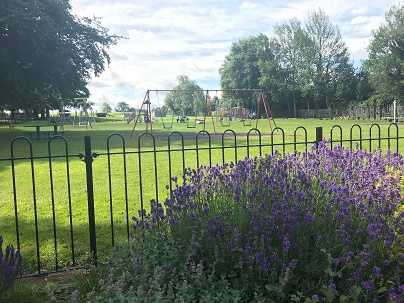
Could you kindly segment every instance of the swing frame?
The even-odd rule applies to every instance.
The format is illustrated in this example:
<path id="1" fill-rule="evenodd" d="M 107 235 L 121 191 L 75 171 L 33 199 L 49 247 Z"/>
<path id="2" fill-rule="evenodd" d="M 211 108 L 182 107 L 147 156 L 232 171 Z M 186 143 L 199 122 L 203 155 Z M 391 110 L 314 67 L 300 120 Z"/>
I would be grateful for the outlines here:
<path id="1" fill-rule="evenodd" d="M 142 105 L 141 110 L 145 104 L 146 106 L 146 111 L 151 114 L 150 109 L 150 92 L 156 92 L 159 103 L 158 92 L 201 92 L 205 93 L 205 97 L 204 114 L 203 120 L 198 120 L 203 122 L 203 131 L 205 131 L 206 123 L 206 118 L 208 114 L 210 115 L 215 135 L 216 135 L 216 130 L 213 116 L 213 112 L 211 106 L 209 92 L 228 92 L 240 92 L 244 91 L 255 92 L 259 92 L 258 103 L 258 110 L 259 112 L 260 102 L 263 102 L 270 128 L 272 129 L 270 120 L 272 119 L 274 123 L 275 123 L 270 110 L 264 94 L 261 89 L 220 89 L 206 90 L 202 89 L 192 90 L 170 89 L 155 89 L 153 90 L 147 90 Z M 174 113 L 172 111 L 172 119 L 170 127 L 165 125 L 162 118 L 162 123 L 164 128 L 173 128 Z M 197 120 L 196 116 L 193 125 L 187 122 L 187 128 L 196 128 Z M 246 126 L 251 126 L 251 118 L 249 123 L 242 123 Z M 135 130 L 137 119 L 131 133 Z M 137 113 L 132 113 L 133 115 L 132 121 Z M 146 123 L 146 131 L 148 131 L 148 123 Z M 152 126 L 150 126 L 150 132 L 152 132 Z M 256 127 L 258 123 L 258 119 L 257 118 Z M 161 108 L 158 103 L 160 110 L 161 114 Z M 228 125 L 230 127 L 230 120 Z M 222 126 L 225 126 L 222 122 Z"/>
<path id="2" fill-rule="evenodd" d="M 172 113 L 172 117 L 170 126 L 166 125 L 168 126 L 165 125 L 163 117 L 161 113 L 161 108 L 159 102 L 158 90 L 157 92 L 156 90 L 157 102 L 158 100 L 158 105 L 160 112 L 160 116 L 162 124 L 164 129 L 172 129 L 173 127 L 174 116 L 174 112 L 172 110 L 171 108 Z"/>

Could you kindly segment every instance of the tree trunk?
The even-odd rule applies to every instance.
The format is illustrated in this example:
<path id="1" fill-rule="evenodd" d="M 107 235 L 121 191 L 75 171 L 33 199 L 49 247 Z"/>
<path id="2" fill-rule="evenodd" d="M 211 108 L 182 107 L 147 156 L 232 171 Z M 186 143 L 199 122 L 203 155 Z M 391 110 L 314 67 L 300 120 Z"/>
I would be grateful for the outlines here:
<path id="1" fill-rule="evenodd" d="M 33 117 L 36 121 L 38 118 L 38 111 L 35 107 L 35 109 L 33 109 Z"/>
<path id="2" fill-rule="evenodd" d="M 373 105 L 373 119 L 377 120 L 376 119 L 377 115 L 377 105 L 375 102 Z"/>

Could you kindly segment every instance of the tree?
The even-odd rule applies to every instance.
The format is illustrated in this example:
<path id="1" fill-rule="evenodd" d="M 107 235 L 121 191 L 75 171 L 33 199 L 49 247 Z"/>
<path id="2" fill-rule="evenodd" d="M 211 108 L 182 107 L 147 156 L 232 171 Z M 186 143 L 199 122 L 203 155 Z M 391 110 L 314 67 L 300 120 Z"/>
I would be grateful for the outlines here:
<path id="1" fill-rule="evenodd" d="M 211 98 L 210 102 L 212 111 L 216 111 L 220 110 L 220 101 L 219 97 L 215 95 L 216 96 L 211 97 Z"/>
<path id="2" fill-rule="evenodd" d="M 381 25 L 378 29 L 372 32 L 372 38 L 368 50 L 370 54 L 366 63 L 369 68 L 369 78 L 370 82 L 374 88 L 380 103 L 390 102 L 395 99 L 403 103 L 404 87 L 404 8 L 403 4 L 398 4 L 392 6 L 385 16 L 385 23 Z"/>
<path id="3" fill-rule="evenodd" d="M 188 76 L 184 75 L 177 76 L 178 85 L 175 86 L 172 91 L 168 93 L 164 100 L 165 105 L 170 109 L 173 114 L 179 114 L 188 116 L 191 115 L 197 115 L 204 110 L 205 102 L 206 99 L 201 88 L 192 80 Z"/>
<path id="4" fill-rule="evenodd" d="M 343 41 L 337 26 L 333 26 L 328 17 L 320 8 L 319 10 L 309 13 L 309 18 L 305 28 L 306 35 L 309 39 L 309 43 L 304 50 L 305 71 L 301 73 L 302 79 L 306 84 L 305 91 L 313 96 L 316 109 L 325 106 L 332 109 L 336 84 L 339 79 L 338 69 L 341 64 L 345 64 L 349 59 L 348 51 L 344 41 Z"/>
<path id="5" fill-rule="evenodd" d="M 335 92 L 332 92 L 335 97 L 329 96 L 332 98 L 332 102 L 330 102 L 330 108 L 334 110 L 341 113 L 348 108 L 353 106 L 357 101 L 357 83 L 358 81 L 356 75 L 355 70 L 352 63 L 347 60 L 349 60 L 347 56 L 343 56 L 341 61 L 339 65 L 334 70 L 335 79 L 333 79 L 334 86 Z"/>
<path id="6" fill-rule="evenodd" d="M 65 105 L 75 97 L 89 97 L 89 92 L 86 86 L 92 76 L 98 76 L 105 70 L 105 66 L 111 62 L 107 51 L 110 45 L 116 44 L 121 37 L 108 35 L 108 30 L 101 26 L 99 18 L 89 18 L 72 15 L 69 0 L 37 0 L 33 1 L 17 0 L 1 0 L 0 5 L 0 86 L 0 104 L 9 109 L 35 109 L 39 107 L 57 108 L 60 99 L 65 100 Z"/>
<path id="7" fill-rule="evenodd" d="M 131 108 L 130 108 L 129 104 L 125 103 L 127 102 L 122 101 L 120 103 L 119 101 L 116 107 L 115 106 L 115 111 L 118 112 L 129 112 Z"/>
<path id="8" fill-rule="evenodd" d="M 103 102 L 101 105 L 101 111 L 104 113 L 108 113 L 112 111 L 112 109 L 110 105 L 107 102 Z"/>
<path id="9" fill-rule="evenodd" d="M 368 60 L 364 61 L 356 73 L 356 100 L 361 103 L 365 102 L 366 101 L 373 95 L 374 91 L 369 79 L 370 71 L 369 72 Z"/>
<path id="10" fill-rule="evenodd" d="M 233 43 L 230 49 L 230 53 L 225 58 L 224 62 L 219 71 L 221 77 L 220 82 L 222 89 L 257 89 L 261 88 L 265 90 L 265 87 L 260 86 L 260 79 L 262 76 L 259 66 L 260 61 L 265 62 L 273 60 L 273 55 L 270 49 L 268 37 L 263 34 L 259 34 L 258 36 L 245 38 Z M 241 105 L 247 108 L 252 108 L 257 99 L 257 94 L 253 94 L 250 92 L 235 91 L 233 92 L 224 92 L 222 97 L 225 104 L 227 100 L 233 100 L 233 104 L 231 106 Z"/>
<path id="11" fill-rule="evenodd" d="M 310 108 L 309 99 L 313 100 L 316 108 L 324 107 L 335 109 L 346 107 L 355 95 L 355 75 L 353 67 L 349 62 L 349 55 L 345 44 L 340 35 L 338 27 L 333 26 L 323 10 L 309 12 L 307 22 L 303 25 L 298 19 L 294 18 L 274 25 L 274 34 L 269 42 L 275 60 L 260 63 L 261 75 L 260 84 L 269 87 L 273 98 L 279 101 L 285 98 L 290 113 L 293 106 L 293 116 L 297 117 L 297 109 L 303 101 L 307 100 L 306 108 Z M 292 99 L 292 107 L 288 102 Z"/>
<path id="12" fill-rule="evenodd" d="M 304 70 L 304 57 L 303 53 L 308 42 L 308 39 L 298 19 L 294 18 L 279 24 L 274 24 L 274 35 L 271 39 L 270 43 L 274 56 L 275 60 L 263 62 L 260 64 L 262 75 L 260 83 L 269 87 L 272 85 L 272 95 L 276 98 L 280 98 L 285 95 L 288 102 L 289 92 L 292 92 L 293 110 L 293 117 L 297 117 L 297 91 L 301 89 L 303 85 L 301 81 Z"/>

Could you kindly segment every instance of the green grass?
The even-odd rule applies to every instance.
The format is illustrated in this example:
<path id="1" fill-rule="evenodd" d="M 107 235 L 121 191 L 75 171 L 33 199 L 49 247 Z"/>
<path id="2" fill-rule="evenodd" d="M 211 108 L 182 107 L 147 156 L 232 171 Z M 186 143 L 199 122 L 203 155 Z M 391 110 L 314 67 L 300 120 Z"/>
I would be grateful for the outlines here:
<path id="1" fill-rule="evenodd" d="M 131 216 L 137 214 L 141 200 L 148 209 L 148 202 L 158 194 L 160 202 L 168 195 L 165 185 L 169 185 L 170 167 L 172 176 L 181 176 L 183 167 L 195 167 L 199 165 L 212 165 L 222 162 L 222 149 L 212 150 L 212 163 L 207 150 L 195 151 L 196 134 L 203 129 L 203 125 L 196 125 L 196 128 L 187 128 L 186 124 L 173 122 L 173 129 L 164 129 L 160 120 L 153 125 L 154 144 L 151 136 L 142 136 L 139 144 L 139 136 L 146 131 L 145 123 L 138 123 L 131 138 L 134 123 L 129 125 L 118 115 L 106 118 L 96 118 L 100 121 L 87 129 L 83 126 L 65 125 L 65 133 L 67 144 L 61 139 L 50 141 L 32 139 L 32 146 L 29 141 L 21 138 L 12 143 L 13 139 L 20 136 L 28 138 L 33 129 L 24 125 L 49 124 L 43 121 L 25 122 L 11 130 L 6 126 L 0 126 L 0 159 L 6 159 L 12 156 L 21 158 L 12 165 L 11 161 L 0 161 L 0 210 L 0 232 L 8 243 L 16 244 L 14 202 L 17 202 L 18 223 L 22 253 L 26 272 L 36 271 L 36 234 L 38 234 L 41 269 L 54 270 L 56 255 L 59 267 L 72 266 L 70 243 L 73 236 L 77 264 L 86 264 L 90 259 L 89 250 L 87 194 L 85 171 L 85 163 L 77 156 L 84 153 L 84 135 L 91 136 L 92 152 L 102 154 L 93 160 L 94 194 L 95 198 L 97 245 L 99 258 L 104 261 L 112 244 L 110 202 L 113 207 L 114 243 L 127 239 L 127 206 L 129 217 L 129 230 Z M 293 142 L 296 134 L 296 141 L 301 142 L 305 141 L 305 132 L 297 127 L 304 126 L 307 130 L 307 140 L 311 142 L 315 140 L 315 128 L 322 125 L 324 132 L 324 138 L 330 138 L 330 130 L 336 124 L 341 125 L 343 132 L 343 139 L 360 138 L 359 127 L 352 127 L 352 136 L 349 131 L 353 124 L 361 125 L 363 138 L 369 138 L 369 127 L 374 123 L 380 123 L 382 137 L 387 137 L 388 121 L 360 120 L 276 119 L 276 125 L 284 130 L 284 137 L 281 131 L 274 131 L 273 143 Z M 245 146 L 247 142 L 245 133 L 256 125 L 243 126 L 242 122 L 232 121 L 230 126 L 222 127 L 219 123 L 215 123 L 216 135 L 210 118 L 206 120 L 205 130 L 211 134 L 211 147 L 222 146 L 222 133 L 230 128 L 237 134 L 237 138 L 225 137 L 224 162 L 236 161 L 235 149 L 230 146 Z M 168 136 L 172 131 L 184 134 L 184 157 L 181 152 L 162 152 L 142 154 L 140 162 L 137 151 L 168 149 Z M 267 120 L 259 120 L 258 127 L 263 135 L 262 144 L 271 144 L 270 128 Z M 182 149 L 182 143 L 177 134 L 170 143 L 170 150 Z M 198 147 L 206 147 L 208 143 L 208 136 L 198 136 Z M 50 161 L 46 158 L 30 160 L 31 152 L 34 157 L 51 155 L 61 157 Z M 241 159 L 247 155 L 247 148 L 238 148 L 237 159 Z M 112 136 L 109 141 L 109 152 L 116 153 L 109 156 L 105 154 L 108 150 L 107 139 L 111 134 L 120 134 L 124 140 L 117 136 Z M 259 155 L 259 147 L 250 147 L 250 156 Z M 57 250 L 55 249 L 53 224 L 56 224 Z M 263 154 L 272 152 L 271 146 L 261 148 Z M 258 136 L 251 136 L 250 144 L 258 143 Z M 293 151 L 294 145 L 287 145 L 285 152 Z M 166 125 L 171 123 L 171 116 L 163 119 Z M 339 138 L 339 132 L 333 131 L 334 140 Z M 372 136 L 377 138 L 378 132 L 373 127 Z M 382 141 L 382 148 L 387 149 L 387 141 Z M 72 204 L 72 217 L 70 221 L 69 205 Z M 122 156 L 123 144 L 128 155 Z M 75 155 L 66 160 L 65 153 Z M 363 148 L 369 149 L 369 142 L 365 142 Z M 142 182 L 140 185 L 139 174 L 140 169 L 142 173 Z M 157 178 L 153 163 L 157 162 Z M 38 231 L 34 228 L 36 219 L 38 223 Z M 376 148 L 378 142 L 373 142 L 371 147 Z M 70 235 L 70 222 L 74 233 Z M 37 217 L 34 216 L 34 206 L 37 211 Z M 305 145 L 300 145 L 298 149 L 303 150 Z M 392 136 L 396 135 L 395 129 L 392 129 Z M 124 161 L 126 161 L 126 175 L 124 169 Z M 16 179 L 13 184 L 13 173 Z M 35 170 L 31 174 L 31 166 Z"/>

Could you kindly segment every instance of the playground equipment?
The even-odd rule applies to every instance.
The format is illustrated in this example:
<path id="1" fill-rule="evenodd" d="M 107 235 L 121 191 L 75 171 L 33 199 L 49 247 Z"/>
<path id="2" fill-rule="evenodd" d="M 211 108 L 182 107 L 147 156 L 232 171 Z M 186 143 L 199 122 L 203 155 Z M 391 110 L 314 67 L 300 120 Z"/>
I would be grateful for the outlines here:
<path id="1" fill-rule="evenodd" d="M 95 120 L 94 113 L 90 103 L 87 100 L 87 98 L 74 98 L 74 100 L 78 101 L 78 103 L 80 110 L 80 114 L 77 122 L 80 126 L 83 121 L 85 123 L 86 129 L 87 130 L 89 125 L 91 129 L 92 128 L 92 124 L 90 123 L 95 122 Z M 76 121 L 77 115 L 77 111 L 74 120 L 75 123 Z M 90 115 L 88 114 L 88 110 L 90 110 Z"/>
<path id="2" fill-rule="evenodd" d="M 158 92 L 206 92 L 205 97 L 204 112 L 204 116 L 203 120 L 198 120 L 195 116 L 195 120 L 192 125 L 187 118 L 187 128 L 196 128 L 196 124 L 203 124 L 203 130 L 205 130 L 206 122 L 206 116 L 209 109 L 209 113 L 212 119 L 212 124 L 216 135 L 213 116 L 211 107 L 210 102 L 209 90 L 151 90 L 147 90 L 141 107 L 140 112 L 143 110 L 143 106 L 146 105 L 145 113 L 145 117 L 150 117 L 145 119 L 146 125 L 146 131 L 148 131 L 148 125 L 150 122 L 150 132 L 152 132 L 152 126 L 150 104 L 151 104 L 150 99 L 150 92 L 155 91 L 158 98 Z M 127 119 L 128 124 L 136 118 L 134 126 L 131 135 L 132 136 L 140 117 L 140 113 L 137 114 L 135 110 Z M 163 128 L 172 128 L 174 117 L 174 113 L 172 113 L 172 120 L 170 125 L 163 124 Z M 159 99 L 158 102 L 159 104 Z"/>
<path id="3" fill-rule="evenodd" d="M 62 101 L 60 101 L 60 109 L 59 111 L 60 115 L 60 119 L 57 119 L 53 121 L 56 122 L 60 122 L 60 130 L 63 131 L 64 131 L 64 126 L 68 120 L 71 124 L 74 124 L 74 122 L 71 118 L 71 112 L 65 109 L 64 102 Z"/>
<path id="4" fill-rule="evenodd" d="M 230 126 L 231 116 L 229 112 L 230 111 L 223 108 L 221 108 L 218 119 L 222 126 Z"/>
<path id="5" fill-rule="evenodd" d="M 261 92 L 258 98 L 257 111 L 256 110 L 257 115 L 260 113 L 260 105 L 262 102 L 265 110 L 267 120 L 271 131 L 272 133 L 273 129 L 271 123 L 272 120 L 276 129 L 276 126 L 277 128 L 272 112 L 266 99 L 266 98 L 265 94 Z M 255 126 L 257 129 L 258 125 L 259 117 L 257 116 L 256 119 L 256 126 Z"/>
<path id="6" fill-rule="evenodd" d="M 243 125 L 246 126 L 251 126 L 251 121 L 250 110 L 245 108 L 241 106 L 237 106 L 239 107 L 234 107 L 232 108 L 233 112 L 233 116 L 241 122 L 243 122 Z"/>
<path id="7" fill-rule="evenodd" d="M 264 108 L 265 114 L 265 118 L 267 119 L 270 130 L 273 131 L 272 122 L 273 122 L 275 129 L 277 126 L 268 102 L 264 93 L 259 89 L 232 89 L 231 91 L 235 91 L 235 93 L 246 91 L 259 92 L 257 102 L 257 106 L 256 111 L 252 112 L 252 111 L 241 106 L 231 108 L 230 112 L 234 118 L 243 123 L 244 126 L 251 126 L 254 119 L 256 121 L 255 128 L 258 128 L 258 126 L 261 104 Z M 224 121 L 225 115 L 225 111 L 222 109 L 219 115 L 219 121 Z M 231 125 L 229 120 L 226 126 Z M 261 120 L 263 117 L 261 115 Z"/>
<path id="8" fill-rule="evenodd" d="M 132 136 L 136 127 L 137 123 L 140 122 L 141 116 L 143 113 L 144 117 L 144 121 L 146 125 L 146 132 L 148 132 L 149 126 L 150 123 L 150 132 L 152 132 L 152 118 L 150 106 L 151 102 L 150 103 L 150 98 L 149 91 L 147 91 L 147 92 L 142 103 L 141 107 L 139 111 L 135 111 L 130 114 L 127 119 L 127 124 L 131 123 L 131 121 L 135 119 L 134 127 L 133 127 L 130 138 L 131 137 L 132 139 Z M 145 106 L 145 109 L 143 109 L 143 106 Z"/>
<path id="9" fill-rule="evenodd" d="M 190 123 L 188 119 L 187 122 L 187 128 L 196 128 L 196 125 L 199 124 L 203 124 L 203 129 L 205 132 L 206 121 L 206 117 L 209 115 L 211 117 L 212 125 L 214 130 L 214 134 L 216 135 L 216 131 L 214 122 L 213 113 L 211 106 L 211 99 L 209 94 L 209 90 L 206 90 L 204 106 L 203 115 L 203 121 L 202 119 L 198 119 L 197 116 L 195 116 L 193 124 Z"/>
<path id="10" fill-rule="evenodd" d="M 163 127 L 163 128 L 168 129 L 169 129 L 173 128 L 174 114 L 173 110 L 171 109 L 172 118 L 171 119 L 171 123 L 169 124 L 164 123 L 164 121 L 162 113 L 161 114 L 161 109 L 159 101 L 158 91 L 156 91 L 156 94 L 158 103 L 158 107 L 160 112 L 160 116 Z"/>
<path id="11" fill-rule="evenodd" d="M 150 122 L 150 132 L 152 132 L 152 119 L 150 105 L 151 105 L 150 98 L 150 92 L 155 91 L 159 103 L 158 94 L 160 92 L 202 92 L 205 94 L 205 98 L 203 114 L 203 119 L 197 119 L 196 116 L 192 124 L 187 118 L 187 128 L 196 128 L 196 124 L 203 124 L 203 129 L 205 132 L 206 122 L 206 118 L 210 115 L 215 135 L 216 131 L 211 103 L 211 99 L 209 93 L 213 91 L 218 92 L 259 92 L 257 104 L 257 111 L 251 114 L 251 111 L 242 107 L 236 107 L 232 109 L 234 116 L 246 126 L 251 126 L 251 121 L 256 119 L 256 127 L 258 127 L 258 115 L 260 111 L 260 105 L 262 102 L 270 128 L 272 132 L 272 127 L 271 120 L 276 128 L 276 124 L 264 93 L 259 89 L 238 89 L 216 90 L 173 90 L 147 90 L 141 107 L 139 111 L 134 111 L 127 119 L 128 124 L 135 119 L 134 126 L 131 135 L 132 136 L 137 124 L 140 120 L 143 113 L 146 125 L 146 131 L 148 131 Z M 225 114 L 223 109 L 219 115 L 219 122 L 220 119 L 223 126 L 229 126 L 231 117 Z M 173 128 L 174 112 L 172 112 L 172 118 L 170 126 L 163 123 L 163 128 Z M 226 118 L 228 125 L 224 125 L 223 120 Z M 160 105 L 159 105 L 160 111 L 161 111 Z"/>

